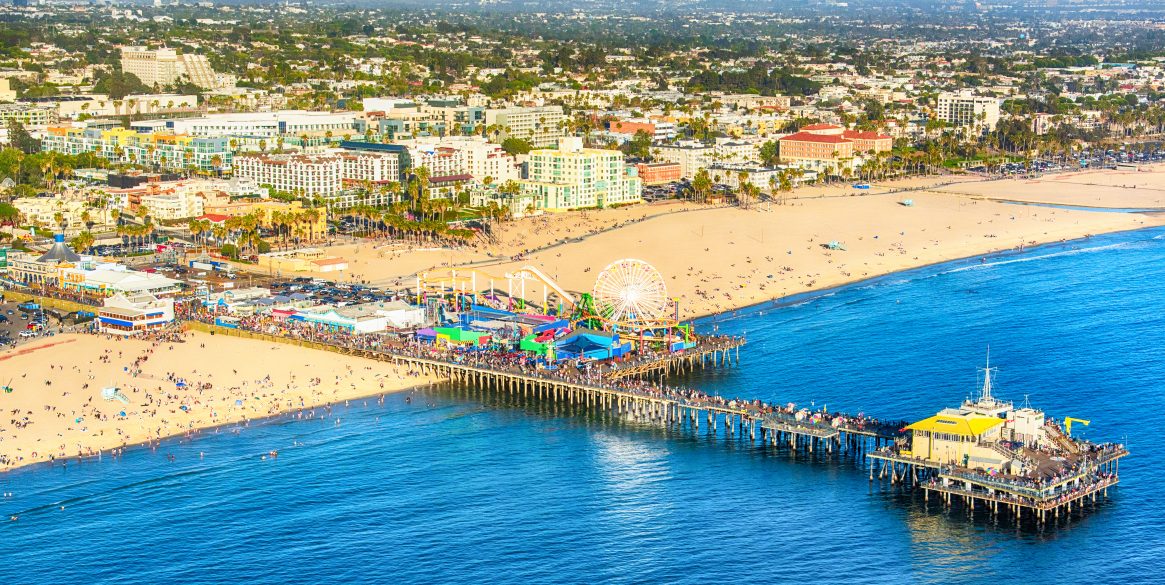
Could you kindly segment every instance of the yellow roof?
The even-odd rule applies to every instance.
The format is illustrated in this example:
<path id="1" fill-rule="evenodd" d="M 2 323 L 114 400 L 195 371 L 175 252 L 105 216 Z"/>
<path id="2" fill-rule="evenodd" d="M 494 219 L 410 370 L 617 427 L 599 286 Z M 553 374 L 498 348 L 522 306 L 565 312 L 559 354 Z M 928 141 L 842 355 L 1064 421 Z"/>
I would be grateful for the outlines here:
<path id="1" fill-rule="evenodd" d="M 977 436 L 996 426 L 1005 423 L 1004 419 L 995 417 L 975 415 L 963 416 L 956 416 L 939 414 L 907 426 L 910 430 L 952 434 L 964 436 Z"/>

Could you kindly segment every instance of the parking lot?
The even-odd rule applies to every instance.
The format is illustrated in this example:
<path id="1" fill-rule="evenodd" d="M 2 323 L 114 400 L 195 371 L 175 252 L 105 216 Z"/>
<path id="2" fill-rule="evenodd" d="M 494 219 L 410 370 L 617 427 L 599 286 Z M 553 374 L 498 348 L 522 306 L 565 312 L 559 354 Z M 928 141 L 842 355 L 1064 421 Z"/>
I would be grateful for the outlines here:
<path id="1" fill-rule="evenodd" d="M 19 341 L 23 341 L 41 335 L 38 333 L 34 334 L 28 327 L 31 322 L 36 322 L 42 319 L 37 312 L 32 312 L 20 309 L 18 303 L 10 302 L 0 303 L 0 344 L 7 345 Z M 45 316 L 44 321 L 49 319 Z"/>
<path id="2" fill-rule="evenodd" d="M 339 306 L 371 302 L 385 302 L 401 298 L 401 292 L 353 284 L 338 283 L 305 277 L 299 277 L 291 279 L 276 280 L 267 285 L 271 290 L 273 295 L 289 295 L 298 293 L 318 303 Z"/>

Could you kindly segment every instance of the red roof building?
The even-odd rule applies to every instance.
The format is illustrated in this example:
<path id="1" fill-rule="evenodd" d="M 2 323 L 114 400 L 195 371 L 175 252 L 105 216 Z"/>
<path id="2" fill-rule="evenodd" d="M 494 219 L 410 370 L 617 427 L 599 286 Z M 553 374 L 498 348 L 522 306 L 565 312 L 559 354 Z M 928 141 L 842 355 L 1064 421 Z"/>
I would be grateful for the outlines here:
<path id="1" fill-rule="evenodd" d="M 840 126 L 829 124 L 813 124 L 804 127 L 797 133 L 779 139 L 779 157 L 786 162 L 814 161 L 814 166 L 820 166 L 821 162 L 829 163 L 835 168 L 839 168 L 843 161 L 851 161 L 856 155 L 889 151 L 893 142 L 890 136 L 871 131 L 848 130 Z"/>

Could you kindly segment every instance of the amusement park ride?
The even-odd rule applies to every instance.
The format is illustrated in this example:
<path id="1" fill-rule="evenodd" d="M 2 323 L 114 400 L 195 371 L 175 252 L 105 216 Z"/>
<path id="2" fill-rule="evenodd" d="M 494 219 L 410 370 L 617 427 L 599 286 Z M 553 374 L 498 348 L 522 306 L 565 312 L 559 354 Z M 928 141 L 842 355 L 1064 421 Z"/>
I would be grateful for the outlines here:
<path id="1" fill-rule="evenodd" d="M 599 273 L 591 292 L 571 294 L 537 267 L 526 266 L 498 277 L 480 270 L 449 268 L 420 273 L 416 277 L 416 292 L 419 305 L 433 299 L 451 300 L 455 306 L 483 305 L 502 310 L 551 315 L 570 321 L 572 328 L 597 330 L 618 333 L 628 340 L 640 345 L 658 343 L 695 343 L 692 325 L 680 323 L 678 301 L 668 297 L 664 277 L 650 263 L 636 259 L 622 259 L 611 263 Z M 527 294 L 541 295 L 541 304 L 531 302 Z M 498 288 L 500 281 L 505 281 L 504 291 Z"/>

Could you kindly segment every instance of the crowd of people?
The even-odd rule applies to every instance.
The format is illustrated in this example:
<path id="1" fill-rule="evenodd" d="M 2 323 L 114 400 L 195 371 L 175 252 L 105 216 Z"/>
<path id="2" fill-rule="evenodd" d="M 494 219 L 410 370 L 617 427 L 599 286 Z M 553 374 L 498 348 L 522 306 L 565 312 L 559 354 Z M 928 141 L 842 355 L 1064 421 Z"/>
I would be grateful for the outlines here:
<path id="1" fill-rule="evenodd" d="M 691 387 L 667 385 L 639 377 L 618 375 L 628 369 L 673 357 L 673 352 L 641 346 L 638 351 L 613 360 L 597 360 L 576 358 L 548 361 L 545 357 L 501 343 L 482 345 L 439 344 L 420 341 L 412 335 L 354 333 L 350 331 L 264 314 L 235 316 L 238 329 L 263 334 L 409 358 L 419 358 L 505 373 L 558 381 L 655 399 L 669 400 L 685 407 L 726 412 L 761 421 L 762 425 L 789 428 L 869 432 L 884 436 L 898 435 L 907 421 L 887 421 L 862 414 L 829 413 L 824 407 L 812 410 L 790 403 L 782 405 L 710 394 Z M 728 336 L 707 336 L 700 338 L 698 347 L 691 351 L 728 351 L 740 345 L 741 339 Z M 181 317 L 212 324 L 223 309 L 190 304 L 183 308 Z"/>

